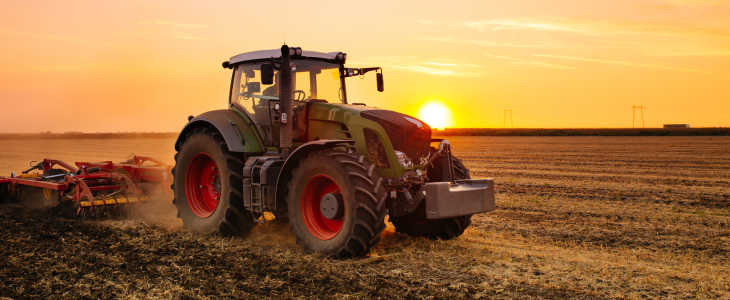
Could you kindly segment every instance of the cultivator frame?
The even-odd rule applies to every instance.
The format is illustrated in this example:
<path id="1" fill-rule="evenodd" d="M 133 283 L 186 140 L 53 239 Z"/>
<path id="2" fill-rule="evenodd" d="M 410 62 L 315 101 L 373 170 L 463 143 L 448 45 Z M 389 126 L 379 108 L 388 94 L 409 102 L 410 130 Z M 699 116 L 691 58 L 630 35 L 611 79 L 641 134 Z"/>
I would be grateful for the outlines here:
<path id="1" fill-rule="evenodd" d="M 14 173 L 9 177 L 0 177 L 0 186 L 5 186 L 11 197 L 21 198 L 19 190 L 28 187 L 43 188 L 43 195 L 47 201 L 57 197 L 58 203 L 72 201 L 77 207 L 76 216 L 85 219 L 87 212 L 94 216 L 98 215 L 119 214 L 131 204 L 149 201 L 149 185 L 159 184 L 161 189 L 157 192 L 170 197 L 172 190 L 165 188 L 171 185 L 171 167 L 151 157 L 131 155 L 125 162 L 115 163 L 111 161 L 97 162 L 75 162 L 76 167 L 60 160 L 46 159 L 36 164 L 31 163 L 31 168 L 18 175 Z M 68 171 L 57 174 L 49 174 L 49 171 L 54 170 L 54 166 L 58 166 Z M 42 174 L 28 174 L 34 170 L 43 170 Z M 143 165 L 149 161 L 154 165 Z"/>

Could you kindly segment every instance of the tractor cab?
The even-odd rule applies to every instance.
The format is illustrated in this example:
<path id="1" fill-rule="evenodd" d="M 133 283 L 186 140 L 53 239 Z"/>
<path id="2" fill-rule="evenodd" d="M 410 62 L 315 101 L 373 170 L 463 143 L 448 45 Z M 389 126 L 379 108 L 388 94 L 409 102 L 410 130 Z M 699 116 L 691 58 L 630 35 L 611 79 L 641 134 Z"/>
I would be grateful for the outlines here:
<path id="1" fill-rule="evenodd" d="M 246 114 L 252 122 L 264 145 L 268 147 L 279 147 L 279 126 L 281 117 L 280 91 L 281 81 L 280 70 L 282 66 L 274 61 L 281 56 L 280 49 L 244 53 L 231 58 L 224 66 L 234 69 L 230 95 L 231 106 Z M 290 48 L 293 92 L 292 115 L 292 137 L 295 144 L 305 143 L 309 140 L 307 135 L 309 106 L 315 103 L 331 103 L 348 104 L 344 78 L 362 74 L 368 71 L 377 70 L 381 68 L 355 69 L 346 69 L 344 66 L 346 54 L 339 52 L 325 53 L 309 51 L 303 51 L 299 48 Z M 382 92 L 382 71 L 378 75 L 379 88 Z"/>

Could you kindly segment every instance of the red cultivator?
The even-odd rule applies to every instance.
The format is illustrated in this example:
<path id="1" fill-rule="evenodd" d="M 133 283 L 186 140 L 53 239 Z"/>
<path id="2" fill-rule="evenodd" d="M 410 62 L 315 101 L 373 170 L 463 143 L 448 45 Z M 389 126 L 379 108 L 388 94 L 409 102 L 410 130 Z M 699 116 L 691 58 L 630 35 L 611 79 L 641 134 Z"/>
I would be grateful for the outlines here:
<path id="1" fill-rule="evenodd" d="M 20 201 L 32 206 L 52 206 L 64 203 L 74 203 L 77 217 L 86 218 L 87 213 L 94 217 L 110 215 L 121 215 L 128 211 L 132 205 L 148 201 L 150 197 L 171 195 L 170 184 L 171 167 L 166 165 L 159 161 L 149 157 L 132 156 L 122 163 L 104 162 L 77 162 L 75 167 L 59 160 L 46 159 L 36 164 L 31 163 L 31 168 L 18 175 L 12 173 L 11 177 L 0 177 L 0 200 L 10 200 Z M 28 173 L 34 170 L 42 170 L 44 173 Z"/>

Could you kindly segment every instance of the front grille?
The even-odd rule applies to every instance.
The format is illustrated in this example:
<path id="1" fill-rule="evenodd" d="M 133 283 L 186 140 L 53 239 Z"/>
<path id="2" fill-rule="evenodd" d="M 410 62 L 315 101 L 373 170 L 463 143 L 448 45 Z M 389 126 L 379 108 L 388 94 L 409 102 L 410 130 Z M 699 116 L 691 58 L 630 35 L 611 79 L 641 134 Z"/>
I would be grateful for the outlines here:
<path id="1" fill-rule="evenodd" d="M 370 110 L 361 112 L 361 116 L 366 119 L 376 122 L 382 126 L 386 132 L 395 150 L 402 151 L 417 164 L 419 162 L 419 158 L 428 156 L 431 137 L 431 129 L 429 125 L 417 119 L 401 113 L 385 110 Z"/>
<path id="2" fill-rule="evenodd" d="M 381 140 L 375 132 L 368 128 L 364 128 L 364 133 L 365 141 L 369 158 L 371 163 L 376 167 L 385 169 L 390 168 L 388 157 L 383 144 Z"/>

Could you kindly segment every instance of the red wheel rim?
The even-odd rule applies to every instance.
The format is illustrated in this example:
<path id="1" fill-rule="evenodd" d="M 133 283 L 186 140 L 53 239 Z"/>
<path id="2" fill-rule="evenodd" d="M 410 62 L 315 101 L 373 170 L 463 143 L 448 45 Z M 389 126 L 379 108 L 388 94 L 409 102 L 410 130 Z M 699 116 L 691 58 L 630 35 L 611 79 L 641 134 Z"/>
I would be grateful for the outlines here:
<path id="1" fill-rule="evenodd" d="M 329 177 L 325 175 L 317 175 L 312 178 L 306 183 L 301 200 L 301 211 L 304 222 L 310 233 L 315 237 L 321 240 L 329 240 L 336 236 L 341 229 L 347 215 L 339 220 L 331 220 L 324 217 L 320 210 L 320 202 L 323 196 L 328 193 L 341 193 L 339 186 Z"/>
<path id="2" fill-rule="evenodd" d="M 191 160 L 186 170 L 185 187 L 186 196 L 188 204 L 192 212 L 197 216 L 201 218 L 207 218 L 214 212 L 219 203 L 221 186 L 220 181 L 220 174 L 216 164 L 208 154 L 202 153 L 197 153 Z"/>

